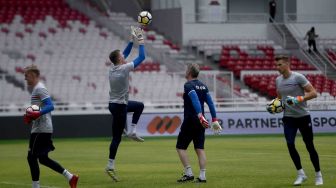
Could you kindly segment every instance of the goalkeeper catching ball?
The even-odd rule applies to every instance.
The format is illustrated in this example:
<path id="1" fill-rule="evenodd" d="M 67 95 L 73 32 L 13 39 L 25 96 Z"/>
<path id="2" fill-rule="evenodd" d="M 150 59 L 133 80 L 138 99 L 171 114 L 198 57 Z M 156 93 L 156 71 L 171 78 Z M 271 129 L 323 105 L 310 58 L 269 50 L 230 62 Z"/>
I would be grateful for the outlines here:
<path id="1" fill-rule="evenodd" d="M 110 91 L 109 93 L 110 97 L 109 102 L 109 110 L 113 117 L 112 126 L 112 140 L 109 149 L 109 157 L 107 166 L 105 170 L 108 175 L 115 181 L 118 181 L 115 171 L 115 158 L 117 153 L 118 147 L 121 141 L 122 134 L 126 124 L 127 118 L 128 105 L 129 87 L 129 73 L 142 63 L 145 58 L 144 38 L 142 29 L 137 27 L 136 28 L 132 26 L 131 29 L 131 39 L 132 39 L 122 53 L 118 50 L 112 51 L 109 56 L 109 61 L 113 64 L 110 69 L 109 74 Z M 131 62 L 127 63 L 125 59 L 131 51 L 133 44 L 134 40 L 138 42 L 139 46 L 139 52 L 138 57 Z M 135 132 L 135 126 L 130 135 L 131 137 L 140 141 L 143 141 L 143 139 L 137 136 Z M 139 110 L 141 115 L 142 110 L 143 109 Z"/>

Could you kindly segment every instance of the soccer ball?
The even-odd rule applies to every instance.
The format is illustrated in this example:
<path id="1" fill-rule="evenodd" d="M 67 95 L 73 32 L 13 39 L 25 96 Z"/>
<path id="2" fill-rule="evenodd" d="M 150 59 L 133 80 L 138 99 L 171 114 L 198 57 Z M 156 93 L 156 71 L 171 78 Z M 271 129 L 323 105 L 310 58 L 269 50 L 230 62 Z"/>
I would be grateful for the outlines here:
<path id="1" fill-rule="evenodd" d="M 36 111 L 40 111 L 40 107 L 37 105 L 32 105 L 30 106 L 25 110 L 31 112 Z"/>
<path id="2" fill-rule="evenodd" d="M 152 15 L 147 11 L 143 11 L 139 13 L 138 18 L 138 22 L 143 25 L 147 25 L 151 23 L 152 19 Z"/>
<path id="3" fill-rule="evenodd" d="M 274 113 L 279 113 L 283 112 L 284 109 L 284 105 L 280 99 L 276 98 L 272 100 L 267 106 L 267 108 L 271 108 L 271 111 Z"/>

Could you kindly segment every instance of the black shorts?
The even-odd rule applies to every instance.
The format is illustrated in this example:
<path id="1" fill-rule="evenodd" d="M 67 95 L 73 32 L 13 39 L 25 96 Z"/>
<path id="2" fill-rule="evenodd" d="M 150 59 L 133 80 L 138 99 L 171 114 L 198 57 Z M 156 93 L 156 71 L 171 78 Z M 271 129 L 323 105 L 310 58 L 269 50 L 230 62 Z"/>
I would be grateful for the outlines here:
<path id="1" fill-rule="evenodd" d="M 205 137 L 205 130 L 200 123 L 198 118 L 185 118 L 181 126 L 181 129 L 178 136 L 176 146 L 177 149 L 181 149 L 186 150 L 188 147 L 191 141 L 193 141 L 194 147 L 196 149 L 204 149 Z"/>
<path id="2" fill-rule="evenodd" d="M 49 153 L 48 152 L 52 151 L 56 148 L 53 145 L 51 138 L 52 133 L 32 133 L 30 137 L 29 148 L 29 152 L 33 155 L 37 156 L 41 155 L 45 155 Z"/>
<path id="3" fill-rule="evenodd" d="M 299 130 L 301 134 L 304 141 L 312 141 L 313 139 L 313 132 L 310 114 L 306 116 L 297 118 L 291 117 L 283 117 L 282 119 L 284 126 L 284 132 L 286 140 L 286 142 L 290 144 L 294 144 L 295 143 L 295 139 L 297 132 L 297 130 Z"/>

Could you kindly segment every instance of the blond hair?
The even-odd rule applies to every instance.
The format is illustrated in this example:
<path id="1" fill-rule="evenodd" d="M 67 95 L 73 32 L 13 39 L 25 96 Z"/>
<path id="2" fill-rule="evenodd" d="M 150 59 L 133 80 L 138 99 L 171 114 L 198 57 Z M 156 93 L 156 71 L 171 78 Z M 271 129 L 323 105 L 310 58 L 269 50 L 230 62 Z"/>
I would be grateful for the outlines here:
<path id="1" fill-rule="evenodd" d="M 24 68 L 24 72 L 27 73 L 34 73 L 38 78 L 40 75 L 40 71 L 36 65 L 32 64 L 33 65 L 30 65 Z"/>
<path id="2" fill-rule="evenodd" d="M 193 78 L 197 78 L 199 74 L 200 70 L 200 69 L 199 65 L 195 63 L 190 63 L 192 64 L 188 64 L 188 68 L 187 69 L 189 73 Z"/>

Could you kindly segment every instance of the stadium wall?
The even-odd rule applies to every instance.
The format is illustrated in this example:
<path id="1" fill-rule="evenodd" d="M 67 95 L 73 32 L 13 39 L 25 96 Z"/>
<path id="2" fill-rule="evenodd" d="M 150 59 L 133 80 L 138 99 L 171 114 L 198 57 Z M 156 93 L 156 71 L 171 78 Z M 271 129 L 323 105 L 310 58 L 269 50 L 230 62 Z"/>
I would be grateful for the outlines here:
<path id="1" fill-rule="evenodd" d="M 154 19 L 152 23 L 151 22 L 151 27 L 155 29 L 157 31 L 164 34 L 165 36 L 169 36 L 170 38 L 169 39 L 176 43 L 180 45 L 182 44 L 182 21 L 181 16 L 182 18 L 182 12 L 180 8 L 174 8 L 170 9 L 152 10 L 152 14 Z M 154 21 L 156 20 L 161 20 L 159 21 Z"/>
<path id="2" fill-rule="evenodd" d="M 323 17 L 326 15 L 335 15 L 336 1 L 334 0 L 317 0 L 319 1 L 313 0 L 297 0 L 297 13 L 298 15 L 297 20 L 298 22 L 303 21 L 307 21 L 311 20 L 312 21 L 317 20 L 321 20 L 322 23 L 323 21 Z"/>
<path id="3" fill-rule="evenodd" d="M 228 0 L 228 12 L 231 14 L 235 14 L 250 13 L 248 14 L 255 13 L 264 13 L 268 14 L 269 12 L 269 1 L 271 0 L 252 0 L 254 1 L 248 0 Z M 296 14 L 297 8 L 297 1 L 295 0 L 277 0 L 277 11 L 276 15 L 275 20 L 279 22 L 282 22 L 284 17 L 284 13 L 289 14 Z"/>
<path id="4" fill-rule="evenodd" d="M 239 112 L 218 112 L 217 117 L 223 128 L 222 134 L 228 135 L 241 134 L 282 134 L 283 131 L 281 118 L 281 114 L 272 115 L 266 112 L 258 112 L 243 111 Z M 106 113 L 107 114 L 96 114 L 66 115 L 53 115 L 54 137 L 64 138 L 87 137 L 111 137 L 112 133 L 111 125 L 112 119 L 110 114 Z M 138 133 L 143 136 L 175 136 L 178 134 L 183 117 L 182 111 L 177 113 L 144 113 L 140 118 L 137 129 Z M 1 129 L 0 134 L 0 139 L 27 139 L 29 136 L 30 126 L 24 125 L 23 122 L 22 116 L 0 116 L 0 125 Z M 312 125 L 315 132 L 322 133 L 336 133 L 336 122 L 335 111 L 311 111 L 312 121 Z M 128 116 L 128 122 L 131 122 L 131 113 Z M 212 134 L 211 130 L 207 130 L 205 134 Z M 207 112 L 206 117 L 212 117 Z"/>
<path id="5" fill-rule="evenodd" d="M 237 24 L 233 23 L 223 24 L 206 24 L 206 27 L 204 24 L 190 23 L 184 23 L 183 28 L 183 45 L 187 45 L 190 40 L 197 39 L 254 39 L 267 39 L 267 24 L 263 23 L 257 23 L 241 24 L 237 23 Z"/>
<path id="6" fill-rule="evenodd" d="M 133 19 L 137 19 L 138 14 L 141 10 L 140 4 L 136 1 L 132 0 L 121 0 L 123 1 L 117 0 L 108 0 L 110 1 L 105 1 L 107 2 L 110 9 L 110 11 L 115 12 L 123 12 L 127 14 L 127 15 L 132 17 Z"/>

